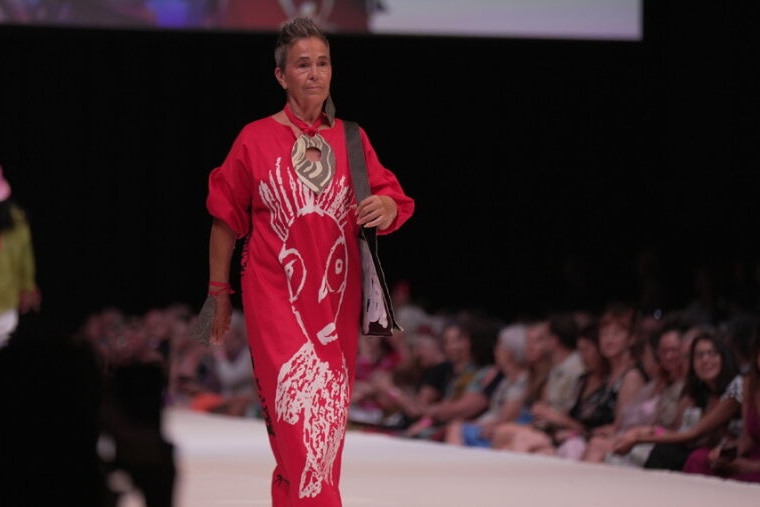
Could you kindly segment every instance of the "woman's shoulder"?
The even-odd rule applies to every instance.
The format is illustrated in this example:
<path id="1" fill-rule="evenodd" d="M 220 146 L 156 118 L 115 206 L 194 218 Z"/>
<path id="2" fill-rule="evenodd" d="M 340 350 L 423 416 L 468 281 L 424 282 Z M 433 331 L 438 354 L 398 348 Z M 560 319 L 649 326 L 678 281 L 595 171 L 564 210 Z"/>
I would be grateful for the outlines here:
<path id="1" fill-rule="evenodd" d="M 724 392 L 721 396 L 721 399 L 725 399 L 729 398 L 734 399 L 740 403 L 743 401 L 743 396 L 744 388 L 746 387 L 745 383 L 747 380 L 746 376 L 742 374 L 737 374 L 734 378 L 729 384 Z"/>
<path id="2" fill-rule="evenodd" d="M 650 380 L 645 368 L 641 362 L 637 361 L 631 365 L 631 366 L 626 372 L 623 377 L 623 382 L 638 383 L 642 385 L 642 386 L 648 383 Z"/>

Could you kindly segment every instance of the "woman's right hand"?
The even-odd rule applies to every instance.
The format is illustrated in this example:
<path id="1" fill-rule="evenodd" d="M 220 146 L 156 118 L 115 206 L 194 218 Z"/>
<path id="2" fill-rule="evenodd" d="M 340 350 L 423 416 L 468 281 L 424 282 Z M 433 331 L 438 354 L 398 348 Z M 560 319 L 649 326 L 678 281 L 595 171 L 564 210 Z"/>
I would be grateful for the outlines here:
<path id="1" fill-rule="evenodd" d="M 632 428 L 616 439 L 613 445 L 613 453 L 620 455 L 625 455 L 631 451 L 638 441 L 640 429 L 636 428 Z"/>

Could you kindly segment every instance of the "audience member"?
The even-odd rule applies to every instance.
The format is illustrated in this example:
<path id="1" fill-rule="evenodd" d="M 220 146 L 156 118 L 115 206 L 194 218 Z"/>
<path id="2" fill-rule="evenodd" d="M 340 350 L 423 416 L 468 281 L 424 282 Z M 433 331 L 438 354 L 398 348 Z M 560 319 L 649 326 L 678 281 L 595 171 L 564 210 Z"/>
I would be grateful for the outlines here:
<path id="1" fill-rule="evenodd" d="M 689 350 L 693 337 L 683 330 L 683 325 L 676 314 L 669 319 L 664 321 L 653 337 L 653 349 L 657 367 L 651 374 L 651 379 L 624 411 L 623 418 L 627 421 L 623 425 L 627 427 L 625 434 L 634 435 L 646 427 L 657 426 L 676 430 L 676 417 L 689 363 Z M 619 454 L 609 451 L 604 458 L 607 463 L 642 467 L 654 445 L 650 443 L 636 444 L 627 454 Z M 617 440 L 612 447 L 616 446 Z"/>
<path id="2" fill-rule="evenodd" d="M 211 355 L 203 355 L 205 368 L 196 380 L 198 391 L 193 394 L 189 406 L 195 410 L 242 417 L 261 417 L 261 410 L 248 341 L 247 329 L 242 311 L 234 309 L 231 316 L 230 327 L 222 345 L 211 347 Z"/>
<path id="3" fill-rule="evenodd" d="M 624 410 L 648 380 L 647 374 L 642 364 L 633 352 L 636 344 L 635 329 L 636 312 L 633 306 L 625 303 L 615 302 L 609 304 L 600 317 L 599 324 L 600 352 L 609 364 L 609 373 L 606 383 L 606 390 L 603 401 L 610 413 L 614 414 L 613 421 L 596 427 L 587 435 L 580 435 L 569 438 L 558 447 L 557 454 L 563 457 L 592 462 L 601 462 L 612 445 L 616 434 L 622 430 Z"/>
<path id="4" fill-rule="evenodd" d="M 682 471 L 689 473 L 717 476 L 722 478 L 748 482 L 760 483 L 760 337 L 756 332 L 750 355 L 752 359 L 744 381 L 742 410 L 743 414 L 742 432 L 737 442 L 730 439 L 724 439 L 718 446 L 711 448 L 701 448 L 693 451 L 689 456 Z"/>
<path id="5" fill-rule="evenodd" d="M 510 438 L 501 441 L 498 448 L 511 451 L 552 455 L 556 454 L 556 448 L 570 438 L 582 434 L 587 434 L 596 427 L 611 423 L 615 418 L 605 400 L 608 391 L 605 383 L 608 375 L 608 365 L 604 357 L 600 354 L 599 346 L 598 325 L 593 321 L 586 324 L 577 336 L 576 347 L 583 361 L 585 371 L 578 379 L 574 397 L 575 402 L 568 412 L 539 401 L 533 405 L 532 410 L 535 424 L 523 425 L 514 428 Z"/>
<path id="6" fill-rule="evenodd" d="M 426 329 L 410 335 L 411 364 L 404 365 L 402 370 L 397 369 L 391 378 L 383 377 L 376 379 L 377 388 L 381 391 L 389 414 L 384 426 L 393 429 L 405 429 L 421 416 L 423 409 L 443 397 L 452 372 L 453 363 L 448 361 L 440 340 L 432 331 Z"/>
<path id="7" fill-rule="evenodd" d="M 109 493 L 97 450 L 100 427 L 99 413 L 103 387 L 103 380 L 96 353 L 89 343 L 60 335 L 55 331 L 36 327 L 15 335 L 0 351 L 0 393 L 4 410 L 0 424 L 0 503 L 5 507 L 48 506 L 111 506 L 113 499 Z"/>
<path id="8" fill-rule="evenodd" d="M 718 333 L 707 328 L 703 328 L 702 332 L 692 340 L 689 359 L 689 368 L 678 407 L 675 431 L 659 426 L 646 427 L 626 435 L 614 444 L 613 451 L 618 454 L 626 454 L 636 443 L 649 442 L 655 444 L 644 463 L 644 468 L 681 471 L 692 450 L 701 447 L 714 447 L 728 434 L 730 420 L 736 416 L 741 403 L 741 399 L 730 401 L 726 389 L 736 376 L 738 370 L 731 350 Z M 716 413 L 710 419 L 711 411 Z M 700 424 L 702 418 L 708 421 Z"/>
<path id="9" fill-rule="evenodd" d="M 528 384 L 528 373 L 525 357 L 527 326 L 521 323 L 514 323 L 500 330 L 497 343 L 494 348 L 495 365 L 499 368 L 502 378 L 491 397 L 488 409 L 473 421 L 454 420 L 447 424 L 445 439 L 446 443 L 469 446 L 490 447 L 494 429 L 497 425 L 518 419 L 524 407 Z"/>
<path id="10" fill-rule="evenodd" d="M 539 429 L 549 429 L 547 421 L 536 417 L 535 408 L 540 412 L 550 410 L 566 413 L 571 407 L 575 399 L 574 394 L 579 380 L 585 369 L 581 356 L 575 348 L 579 330 L 575 316 L 569 312 L 552 316 L 547 319 L 533 322 L 527 332 L 539 335 L 545 352 L 549 358 L 550 365 L 538 400 L 533 399 L 530 408 L 530 418 L 498 425 L 494 430 L 493 447 L 503 449 L 511 447 L 515 435 L 522 431 L 524 424 L 529 423 Z"/>
<path id="11" fill-rule="evenodd" d="M 2 167 L 0 167 L 0 348 L 6 343 L 18 326 L 20 317 L 29 312 L 39 310 L 41 301 L 40 292 L 36 283 L 36 263 L 30 226 L 24 209 L 12 199 L 11 185 L 3 175 Z"/>
<path id="12" fill-rule="evenodd" d="M 473 419 L 487 409 L 492 395 L 502 376 L 494 362 L 493 349 L 498 333 L 498 328 L 485 317 L 477 314 L 463 316 L 453 322 L 444 330 L 444 349 L 448 359 L 452 362 L 454 375 L 450 379 L 443 397 L 439 400 L 423 408 L 421 418 L 404 431 L 404 436 L 408 437 L 440 441 L 444 438 L 446 425 L 454 419 Z"/>

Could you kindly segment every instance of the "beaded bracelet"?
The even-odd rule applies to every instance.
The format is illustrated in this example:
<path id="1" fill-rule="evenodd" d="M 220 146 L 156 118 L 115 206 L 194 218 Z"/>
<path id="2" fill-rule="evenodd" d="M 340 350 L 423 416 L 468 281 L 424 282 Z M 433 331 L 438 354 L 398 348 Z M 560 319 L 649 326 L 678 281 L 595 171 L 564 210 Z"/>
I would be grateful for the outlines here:
<path id="1" fill-rule="evenodd" d="M 232 287 L 229 283 L 211 281 L 209 284 L 210 287 L 218 287 L 214 290 L 210 289 L 208 293 L 211 296 L 218 296 L 224 294 L 234 294 L 235 292 Z"/>

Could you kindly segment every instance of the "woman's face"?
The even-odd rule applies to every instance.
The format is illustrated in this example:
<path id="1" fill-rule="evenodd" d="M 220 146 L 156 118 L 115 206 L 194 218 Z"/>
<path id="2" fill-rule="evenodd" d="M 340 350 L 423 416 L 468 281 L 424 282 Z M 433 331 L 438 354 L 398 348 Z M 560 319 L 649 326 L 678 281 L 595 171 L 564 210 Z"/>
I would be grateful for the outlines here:
<path id="1" fill-rule="evenodd" d="M 594 372 L 601 370 L 601 364 L 602 358 L 598 347 L 593 339 L 586 338 L 581 336 L 577 341 L 577 349 L 585 366 L 587 371 Z"/>
<path id="2" fill-rule="evenodd" d="M 422 366 L 428 366 L 436 363 L 440 355 L 440 348 L 434 337 L 428 336 L 419 336 L 415 338 L 412 350 L 414 355 Z"/>
<path id="3" fill-rule="evenodd" d="M 323 41 L 316 37 L 306 38 L 295 42 L 288 51 L 285 69 L 275 68 L 275 76 L 280 84 L 302 109 L 306 109 L 310 106 L 321 106 L 329 95 L 332 71 L 329 49 Z"/>
<path id="4" fill-rule="evenodd" d="M 679 331 L 669 331 L 662 335 L 659 341 L 657 349 L 657 356 L 661 368 L 669 374 L 675 374 L 679 372 L 682 364 L 681 357 L 681 337 Z"/>
<path id="5" fill-rule="evenodd" d="M 609 359 L 618 357 L 626 352 L 629 348 L 632 337 L 629 329 L 614 321 L 604 324 L 600 329 L 600 351 L 603 356 Z"/>
<path id="6" fill-rule="evenodd" d="M 692 357 L 694 372 L 699 379 L 706 383 L 710 383 L 715 381 L 720 373 L 722 366 L 722 359 L 718 351 L 710 340 L 703 339 L 698 341 L 695 345 Z"/>
<path id="7" fill-rule="evenodd" d="M 442 337 L 444 352 L 448 359 L 454 362 L 461 362 L 468 361 L 470 356 L 469 343 L 468 337 L 462 331 L 458 326 L 448 326 L 443 332 Z"/>
<path id="8" fill-rule="evenodd" d="M 547 352 L 546 347 L 545 326 L 542 324 L 537 324 L 529 327 L 526 333 L 525 354 L 525 362 L 528 364 L 535 364 L 544 358 Z"/>

